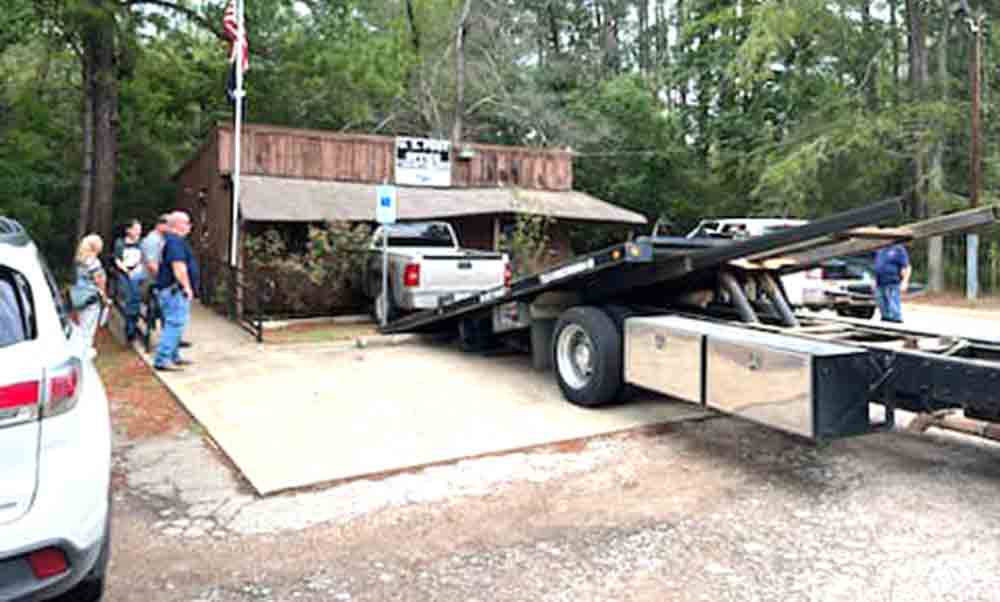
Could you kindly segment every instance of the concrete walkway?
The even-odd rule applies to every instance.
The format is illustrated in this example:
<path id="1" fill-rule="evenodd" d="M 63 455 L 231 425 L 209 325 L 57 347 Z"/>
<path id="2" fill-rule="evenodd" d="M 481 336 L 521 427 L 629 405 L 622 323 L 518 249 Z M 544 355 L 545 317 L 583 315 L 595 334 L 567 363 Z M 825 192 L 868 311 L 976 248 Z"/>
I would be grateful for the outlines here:
<path id="1" fill-rule="evenodd" d="M 210 310 L 196 304 L 186 337 L 194 344 L 184 355 L 196 363 L 182 372 L 156 372 L 261 495 L 326 482 L 349 479 L 589 437 L 707 415 L 700 407 L 649 397 L 604 410 L 583 410 L 564 401 L 551 375 L 535 372 L 527 356 L 490 357 L 461 353 L 450 346 L 418 343 L 360 349 L 347 345 L 258 345 L 248 333 Z"/>

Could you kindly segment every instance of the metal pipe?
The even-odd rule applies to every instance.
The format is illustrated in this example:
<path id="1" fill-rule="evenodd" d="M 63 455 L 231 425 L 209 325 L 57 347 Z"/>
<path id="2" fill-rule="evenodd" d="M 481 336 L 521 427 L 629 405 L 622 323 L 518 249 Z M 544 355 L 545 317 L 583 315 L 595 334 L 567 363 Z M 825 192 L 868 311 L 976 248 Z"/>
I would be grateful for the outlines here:
<path id="1" fill-rule="evenodd" d="M 725 272 L 719 272 L 719 281 L 723 289 L 729 294 L 732 304 L 738 312 L 742 321 L 749 323 L 759 323 L 759 319 L 746 296 L 740 283 L 731 273 Z"/>
<path id="2" fill-rule="evenodd" d="M 789 305 L 785 296 L 777 283 L 771 275 L 767 273 L 759 274 L 758 283 L 763 289 L 767 298 L 778 314 L 785 326 L 794 327 L 799 327 L 800 324 Z"/>
<path id="3" fill-rule="evenodd" d="M 939 412 L 917 415 L 906 428 L 912 432 L 924 433 L 928 428 L 935 428 L 974 436 L 1000 442 L 1000 425 L 968 418 L 953 410 L 947 410 Z"/>

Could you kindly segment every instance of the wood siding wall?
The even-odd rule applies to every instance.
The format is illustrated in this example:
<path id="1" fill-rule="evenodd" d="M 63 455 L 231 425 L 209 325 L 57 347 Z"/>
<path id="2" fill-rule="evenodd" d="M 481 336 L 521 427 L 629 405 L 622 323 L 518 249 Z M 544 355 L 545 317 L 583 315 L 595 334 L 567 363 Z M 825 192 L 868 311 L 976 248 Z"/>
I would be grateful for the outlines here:
<path id="1" fill-rule="evenodd" d="M 231 226 L 231 196 L 228 181 L 222 178 L 217 161 L 219 144 L 219 137 L 214 131 L 196 154 L 184 167 L 178 180 L 176 203 L 178 208 L 188 211 L 192 217 L 193 225 L 190 239 L 192 246 L 199 255 L 222 261 L 228 261 Z M 202 191 L 205 196 L 199 200 Z"/>
<path id="2" fill-rule="evenodd" d="M 241 144 L 241 172 L 261 175 L 374 183 L 390 183 L 394 181 L 395 139 L 391 137 L 344 134 L 317 130 L 306 130 L 251 124 L 245 126 Z M 572 190 L 572 156 L 569 152 L 475 144 L 468 144 L 475 153 L 470 160 L 459 159 L 457 150 L 452 157 L 452 185 L 458 188 L 514 186 L 530 189 Z M 223 175 L 232 172 L 232 126 L 220 125 L 218 129 L 218 164 Z"/>

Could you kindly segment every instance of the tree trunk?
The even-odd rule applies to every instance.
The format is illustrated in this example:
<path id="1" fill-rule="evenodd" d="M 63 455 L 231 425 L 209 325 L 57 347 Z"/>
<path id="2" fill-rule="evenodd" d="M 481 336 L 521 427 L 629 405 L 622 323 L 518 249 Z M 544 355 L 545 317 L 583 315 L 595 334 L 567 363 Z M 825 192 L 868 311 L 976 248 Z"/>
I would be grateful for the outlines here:
<path id="1" fill-rule="evenodd" d="M 945 10 L 943 17 L 940 36 L 937 45 L 937 76 L 939 89 L 943 103 L 947 106 L 949 98 L 948 82 L 949 78 L 948 67 L 948 45 L 950 34 L 950 14 Z M 943 237 L 932 237 L 928 243 L 928 287 L 931 292 L 941 292 L 944 288 L 943 243 Z M 939 141 L 933 147 L 930 162 L 930 192 L 936 196 L 942 195 L 944 187 L 943 159 L 944 149 L 944 141 Z"/>
<path id="2" fill-rule="evenodd" d="M 408 23 L 411 31 L 412 43 L 416 54 L 419 58 L 421 48 L 421 44 L 419 28 L 416 19 L 413 4 L 413 0 L 406 0 L 405 3 L 406 12 Z"/>
<path id="3" fill-rule="evenodd" d="M 878 81 L 878 62 L 873 56 L 862 74 L 864 85 L 866 104 L 869 111 L 876 111 L 878 107 L 877 85 Z M 870 40 L 873 32 L 873 21 L 871 13 L 871 0 L 865 0 L 862 7 L 862 16 L 865 34 Z"/>
<path id="4" fill-rule="evenodd" d="M 650 60 L 649 25 L 649 0 L 640 0 L 637 2 L 638 20 L 639 68 L 641 73 L 645 74 L 649 72 Z"/>
<path id="5" fill-rule="evenodd" d="M 453 152 L 457 152 L 462 139 L 463 131 L 463 120 L 465 108 L 465 39 L 467 23 L 471 7 L 472 0 L 465 0 L 457 23 L 455 43 L 456 55 L 456 98 L 455 111 L 451 139 Z"/>
<path id="6" fill-rule="evenodd" d="M 78 240 L 90 231 L 92 224 L 92 209 L 94 174 L 94 126 L 93 83 L 91 70 L 92 56 L 92 47 L 86 43 L 81 53 L 82 89 L 81 106 L 82 162 L 80 180 L 80 196 L 77 235 Z"/>
<path id="7" fill-rule="evenodd" d="M 677 62 L 681 62 L 681 59 L 684 55 L 685 48 L 684 44 L 683 33 L 687 23 L 684 0 L 677 0 L 676 6 L 678 42 L 677 46 L 677 50 L 674 54 Z M 679 83 L 679 94 L 680 106 L 684 107 L 687 103 L 688 80 L 685 76 Z"/>
<path id="8" fill-rule="evenodd" d="M 82 63 L 84 87 L 84 117 L 89 110 L 92 114 L 90 133 L 91 142 L 87 145 L 87 126 L 84 124 L 84 162 L 90 166 L 91 177 L 89 186 L 83 185 L 84 190 L 89 189 L 89 209 L 86 220 L 82 215 L 86 198 L 81 195 L 81 221 L 85 222 L 82 230 L 98 233 L 105 238 L 107 248 L 112 230 L 112 217 L 114 190 L 117 166 L 118 78 L 116 56 L 116 29 L 115 12 L 118 6 L 107 0 L 89 0 L 89 12 L 82 25 Z"/>
<path id="9" fill-rule="evenodd" d="M 898 104 L 899 74 L 899 56 L 900 50 L 899 45 L 897 7 L 897 0 L 889 0 L 890 18 L 890 29 L 892 33 L 892 56 L 893 82 L 892 93 L 894 104 Z"/>
<path id="10" fill-rule="evenodd" d="M 111 237 L 114 189 L 117 164 L 118 86 L 117 75 L 115 71 L 115 50 L 114 31 L 113 27 L 103 28 L 94 51 L 95 60 L 92 66 L 93 87 L 94 135 L 93 229 L 107 239 Z"/>
<path id="11" fill-rule="evenodd" d="M 921 10 L 921 0 L 907 0 L 909 62 L 909 77 L 914 99 L 918 102 L 925 97 L 926 85 L 929 78 L 926 33 L 926 19 Z M 927 216 L 927 150 L 925 145 L 918 143 L 913 162 L 913 191 L 910 209 L 911 216 L 919 219 Z"/>

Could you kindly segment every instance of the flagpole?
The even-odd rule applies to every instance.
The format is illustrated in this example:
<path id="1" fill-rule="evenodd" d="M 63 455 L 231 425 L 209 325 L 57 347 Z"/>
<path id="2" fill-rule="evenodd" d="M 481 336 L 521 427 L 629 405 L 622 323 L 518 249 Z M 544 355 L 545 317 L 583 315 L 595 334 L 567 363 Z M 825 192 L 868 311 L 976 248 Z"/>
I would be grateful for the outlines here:
<path id="1" fill-rule="evenodd" d="M 244 91 L 243 86 L 243 47 L 245 33 L 234 42 L 233 60 L 235 71 L 235 89 L 234 93 L 235 101 L 234 134 L 234 155 L 232 179 L 233 187 L 231 213 L 231 234 L 230 265 L 238 268 L 238 242 L 239 238 L 238 223 L 238 218 L 240 191 L 242 116 Z M 236 0 L 237 16 L 239 31 L 244 32 L 244 0 Z"/>

